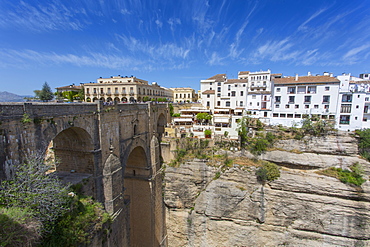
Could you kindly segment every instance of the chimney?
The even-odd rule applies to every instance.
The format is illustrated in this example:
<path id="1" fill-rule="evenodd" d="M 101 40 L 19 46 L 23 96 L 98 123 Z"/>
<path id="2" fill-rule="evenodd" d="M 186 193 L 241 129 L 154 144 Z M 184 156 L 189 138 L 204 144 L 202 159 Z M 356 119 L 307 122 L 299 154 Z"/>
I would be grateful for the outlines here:
<path id="1" fill-rule="evenodd" d="M 333 77 L 333 73 L 329 73 L 331 74 L 328 76 Z"/>
<path id="2" fill-rule="evenodd" d="M 298 81 L 298 74 L 296 74 L 295 77 L 295 81 Z"/>
<path id="3" fill-rule="evenodd" d="M 306 75 L 311 76 L 311 72 L 307 72 L 309 73 Z"/>

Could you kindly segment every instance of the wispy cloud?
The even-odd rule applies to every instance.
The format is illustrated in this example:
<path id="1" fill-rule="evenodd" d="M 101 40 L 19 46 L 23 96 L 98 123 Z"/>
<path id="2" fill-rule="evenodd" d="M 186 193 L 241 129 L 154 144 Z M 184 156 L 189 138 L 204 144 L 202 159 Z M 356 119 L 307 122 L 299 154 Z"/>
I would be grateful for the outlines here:
<path id="1" fill-rule="evenodd" d="M 12 65 L 7 63 L 7 66 L 23 66 L 23 64 L 30 64 L 30 60 L 34 64 L 28 66 L 48 66 L 62 64 L 69 64 L 75 66 L 101 67 L 105 68 L 116 69 L 125 67 L 128 68 L 142 64 L 140 61 L 133 59 L 129 57 L 125 57 L 114 55 L 110 55 L 99 53 L 90 53 L 86 55 L 64 54 L 59 54 L 52 52 L 39 52 L 32 50 L 0 50 L 0 54 L 5 57 L 13 59 L 18 62 Z"/>
<path id="2" fill-rule="evenodd" d="M 312 20 L 318 16 L 325 11 L 326 11 L 326 8 L 322 9 L 321 9 L 317 11 L 313 14 L 305 21 L 301 24 L 298 28 L 299 31 L 303 31 L 307 30 L 307 26 L 306 25 Z"/>
<path id="3" fill-rule="evenodd" d="M 84 9 L 73 9 L 67 7 L 61 3 L 53 2 L 43 5 L 32 5 L 20 0 L 19 4 L 15 3 L 12 8 L 0 13 L 0 26 L 7 28 L 22 28 L 34 31 L 65 30 L 81 30 L 84 26 L 88 24 L 88 21 L 84 21 L 83 17 L 86 13 Z"/>
<path id="4" fill-rule="evenodd" d="M 139 52 L 149 55 L 152 59 L 156 60 L 167 59 L 172 59 L 177 58 L 186 59 L 191 51 L 192 42 L 190 41 L 186 47 L 176 45 L 175 43 L 167 43 L 154 45 L 135 38 L 131 36 L 129 37 L 122 35 L 118 35 L 118 38 L 122 40 L 125 47 L 130 51 L 134 53 Z"/>
<path id="5" fill-rule="evenodd" d="M 359 53 L 369 49 L 370 47 L 370 43 L 369 43 L 353 48 L 346 53 L 343 57 L 342 59 L 345 60 L 349 60 L 351 62 L 355 62 L 356 60 L 360 60 L 360 57 L 362 58 L 365 57 L 361 55 L 358 58 Z"/>

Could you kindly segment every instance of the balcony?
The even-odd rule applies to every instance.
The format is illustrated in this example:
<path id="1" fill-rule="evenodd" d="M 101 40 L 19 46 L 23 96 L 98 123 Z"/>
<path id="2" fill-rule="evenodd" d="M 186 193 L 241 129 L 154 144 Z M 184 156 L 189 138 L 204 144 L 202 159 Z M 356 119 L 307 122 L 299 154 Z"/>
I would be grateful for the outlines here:
<path id="1" fill-rule="evenodd" d="M 260 89 L 267 88 L 267 85 L 260 85 L 256 84 L 258 85 L 251 85 L 250 88 L 253 89 Z"/>

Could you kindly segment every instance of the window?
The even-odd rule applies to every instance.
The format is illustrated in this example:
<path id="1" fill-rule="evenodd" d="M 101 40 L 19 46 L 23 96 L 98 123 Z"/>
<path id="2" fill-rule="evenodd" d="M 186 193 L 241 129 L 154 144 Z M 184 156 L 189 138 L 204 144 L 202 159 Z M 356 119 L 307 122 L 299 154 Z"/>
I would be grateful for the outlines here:
<path id="1" fill-rule="evenodd" d="M 281 119 L 282 118 L 285 118 L 286 116 L 286 114 L 280 114 Z"/>
<path id="2" fill-rule="evenodd" d="M 256 99 L 256 95 L 252 95 L 252 99 Z"/>
<path id="3" fill-rule="evenodd" d="M 325 88 L 325 91 L 329 91 L 330 89 L 329 85 L 328 87 L 327 85 Z"/>
<path id="4" fill-rule="evenodd" d="M 241 91 L 240 94 L 240 96 L 243 96 L 243 93 L 245 92 Z"/>
<path id="5" fill-rule="evenodd" d="M 211 81 L 209 85 L 212 85 L 212 83 Z"/>
<path id="6" fill-rule="evenodd" d="M 319 108 L 319 105 L 314 105 L 314 108 L 317 109 Z"/>
<path id="7" fill-rule="evenodd" d="M 217 97 L 221 97 L 221 94 L 219 93 L 218 92 Z"/>
<path id="8" fill-rule="evenodd" d="M 281 105 L 277 104 L 276 103 L 275 108 L 279 108 L 280 106 Z"/>
<path id="9" fill-rule="evenodd" d="M 307 93 L 311 94 L 315 94 L 316 92 L 316 86 L 308 86 Z"/>
<path id="10" fill-rule="evenodd" d="M 276 88 L 276 92 L 280 92 L 281 89 L 280 88 Z"/>
<path id="11" fill-rule="evenodd" d="M 352 102 L 352 95 L 350 94 L 344 94 L 342 97 L 342 102 Z"/>
<path id="12" fill-rule="evenodd" d="M 279 116 L 278 113 L 273 113 L 273 117 L 278 117 Z"/>
<path id="13" fill-rule="evenodd" d="M 324 95 L 323 98 L 323 103 L 329 103 L 330 101 L 330 96 L 326 95 Z"/>
<path id="14" fill-rule="evenodd" d="M 245 85 L 247 84 L 243 84 L 243 87 L 247 86 Z"/>
<path id="15" fill-rule="evenodd" d="M 221 86 L 221 82 L 219 82 L 218 81 L 217 86 Z"/>
<path id="16" fill-rule="evenodd" d="M 295 109 L 299 109 L 299 105 L 295 105 Z"/>
<path id="17" fill-rule="evenodd" d="M 311 96 L 305 96 L 304 99 L 304 103 L 311 103 Z"/>
<path id="18" fill-rule="evenodd" d="M 261 105 L 259 104 L 261 103 L 257 102 L 257 106 Z"/>
<path id="19" fill-rule="evenodd" d="M 231 85 L 228 85 L 228 90 L 231 90 Z"/>
<path id="20" fill-rule="evenodd" d="M 287 109 L 290 107 L 289 104 L 286 104 L 285 107 Z"/>
<path id="21" fill-rule="evenodd" d="M 348 115 L 340 115 L 340 124 L 344 124 L 349 125 L 350 123 L 350 116 Z"/>
<path id="22" fill-rule="evenodd" d="M 369 101 L 369 97 L 365 97 L 365 101 Z"/>
<path id="23" fill-rule="evenodd" d="M 209 107 L 210 106 L 210 102 L 208 100 L 207 102 L 207 107 Z"/>
<path id="24" fill-rule="evenodd" d="M 90 91 L 88 87 L 86 93 L 89 94 L 90 92 L 88 91 Z"/>
<path id="25" fill-rule="evenodd" d="M 242 108 L 243 105 L 243 101 L 240 101 L 240 105 Z"/>
<path id="26" fill-rule="evenodd" d="M 281 99 L 281 96 L 275 96 L 275 101 L 276 103 L 280 103 Z"/>
<path id="27" fill-rule="evenodd" d="M 295 114 L 295 118 L 301 118 L 301 114 Z"/>
<path id="28" fill-rule="evenodd" d="M 207 94 L 207 98 L 210 98 L 210 94 Z M 180 96 L 181 98 L 181 93 Z"/>
<path id="29" fill-rule="evenodd" d="M 250 106 L 252 106 L 252 102 L 250 102 Z"/>
<path id="30" fill-rule="evenodd" d="M 96 94 L 97 92 L 96 88 L 93 88 L 93 93 Z"/>
<path id="31" fill-rule="evenodd" d="M 342 103 L 340 112 L 343 113 L 351 113 L 351 104 L 343 104 Z"/>
<path id="32" fill-rule="evenodd" d="M 289 118 L 293 118 L 293 114 L 287 114 L 288 119 Z"/>
<path id="33" fill-rule="evenodd" d="M 230 105 L 230 101 L 226 101 L 226 106 L 229 107 Z"/>
<path id="34" fill-rule="evenodd" d="M 218 87 L 217 90 L 217 92 L 221 92 L 221 87 Z"/>
<path id="35" fill-rule="evenodd" d="M 304 86 L 298 86 L 297 92 L 300 93 L 305 93 L 306 91 L 306 87 Z"/>
<path id="36" fill-rule="evenodd" d="M 220 101 L 217 101 L 217 106 L 220 106 Z"/>
<path id="37" fill-rule="evenodd" d="M 236 96 L 236 91 L 232 91 L 231 94 L 231 96 Z"/>
<path id="38" fill-rule="evenodd" d="M 324 109 L 329 109 L 329 105 L 324 105 Z"/>
<path id="39" fill-rule="evenodd" d="M 364 109 L 364 113 L 368 113 L 368 106 L 365 106 Z"/>
<path id="40" fill-rule="evenodd" d="M 359 107 L 359 105 L 356 105 L 356 109 L 360 108 Z"/>
<path id="41" fill-rule="evenodd" d="M 295 89 L 297 88 L 293 87 L 288 87 L 287 90 L 287 92 L 291 94 L 295 94 Z"/>
<path id="42" fill-rule="evenodd" d="M 305 105 L 305 109 L 308 109 L 309 107 L 309 105 Z"/>
<path id="43" fill-rule="evenodd" d="M 104 93 L 103 88 L 100 89 L 100 90 L 101 95 L 102 94 Z"/>
<path id="44" fill-rule="evenodd" d="M 295 99 L 295 96 L 289 96 L 289 100 L 288 103 L 294 103 Z"/>

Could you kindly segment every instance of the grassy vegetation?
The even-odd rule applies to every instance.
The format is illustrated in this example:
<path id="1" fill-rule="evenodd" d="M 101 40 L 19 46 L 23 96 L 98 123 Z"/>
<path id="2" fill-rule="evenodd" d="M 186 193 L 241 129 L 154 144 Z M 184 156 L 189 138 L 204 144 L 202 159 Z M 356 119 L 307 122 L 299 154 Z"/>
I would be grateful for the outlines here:
<path id="1" fill-rule="evenodd" d="M 363 172 L 362 168 L 360 164 L 356 163 L 350 167 L 350 170 L 332 167 L 326 169 L 321 171 L 316 172 L 320 174 L 336 178 L 340 180 L 341 182 L 358 186 L 361 186 L 366 180 L 361 176 L 363 176 Z"/>

